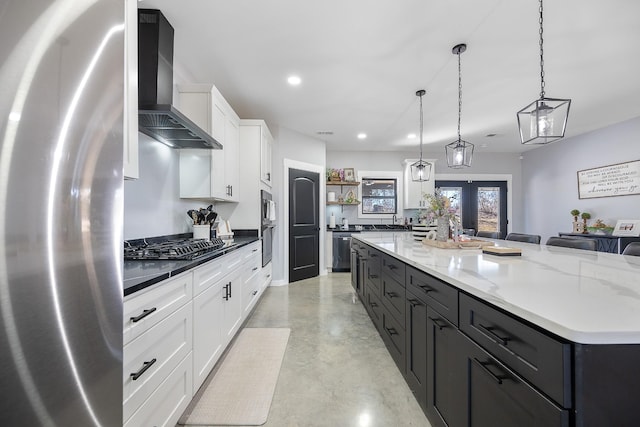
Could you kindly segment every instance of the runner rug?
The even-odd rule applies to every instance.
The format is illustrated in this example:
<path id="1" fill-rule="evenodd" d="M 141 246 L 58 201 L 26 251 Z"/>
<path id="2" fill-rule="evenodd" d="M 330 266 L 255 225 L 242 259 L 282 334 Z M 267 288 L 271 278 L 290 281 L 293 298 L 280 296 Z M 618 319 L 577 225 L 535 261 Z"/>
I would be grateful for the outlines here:
<path id="1" fill-rule="evenodd" d="M 282 362 L 290 333 L 289 328 L 245 328 L 240 333 L 217 371 L 195 405 L 188 409 L 180 420 L 180 424 L 191 426 L 239 425 L 261 425 L 266 422 L 275 390 Z"/>

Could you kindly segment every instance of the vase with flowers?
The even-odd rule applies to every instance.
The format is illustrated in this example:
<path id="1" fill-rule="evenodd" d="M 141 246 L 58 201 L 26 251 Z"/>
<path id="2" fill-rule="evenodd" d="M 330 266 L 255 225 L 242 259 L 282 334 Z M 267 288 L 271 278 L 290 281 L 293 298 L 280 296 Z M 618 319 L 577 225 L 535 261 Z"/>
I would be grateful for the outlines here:
<path id="1" fill-rule="evenodd" d="M 456 209 L 451 204 L 450 198 L 442 194 L 440 190 L 436 188 L 434 194 L 426 194 L 424 197 L 428 204 L 429 211 L 427 217 L 432 222 L 436 221 L 437 225 L 436 240 L 441 241 L 447 241 L 449 237 L 450 225 L 451 220 L 455 220 Z"/>

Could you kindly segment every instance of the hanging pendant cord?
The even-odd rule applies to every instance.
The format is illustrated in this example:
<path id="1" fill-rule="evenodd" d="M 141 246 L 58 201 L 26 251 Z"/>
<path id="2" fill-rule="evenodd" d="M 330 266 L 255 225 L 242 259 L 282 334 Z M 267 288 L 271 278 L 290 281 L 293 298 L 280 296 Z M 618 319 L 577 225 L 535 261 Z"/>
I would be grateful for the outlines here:
<path id="1" fill-rule="evenodd" d="M 422 101 L 423 95 L 420 95 L 420 164 L 422 164 L 423 154 L 422 150 L 423 134 L 423 103 Z"/>
<path id="2" fill-rule="evenodd" d="M 540 67 L 541 87 L 540 98 L 543 99 L 545 95 L 545 86 L 544 75 L 545 77 L 544 68 L 544 60 L 543 56 L 544 52 L 543 47 L 543 0 L 539 0 L 539 22 L 540 26 L 539 31 L 539 36 L 540 58 Z"/>
<path id="3" fill-rule="evenodd" d="M 458 144 L 460 144 L 461 138 L 461 122 L 462 100 L 462 91 L 461 68 L 461 63 L 460 52 L 459 50 L 457 54 L 458 58 L 458 67 L 459 83 L 458 88 L 459 92 L 458 113 Z"/>

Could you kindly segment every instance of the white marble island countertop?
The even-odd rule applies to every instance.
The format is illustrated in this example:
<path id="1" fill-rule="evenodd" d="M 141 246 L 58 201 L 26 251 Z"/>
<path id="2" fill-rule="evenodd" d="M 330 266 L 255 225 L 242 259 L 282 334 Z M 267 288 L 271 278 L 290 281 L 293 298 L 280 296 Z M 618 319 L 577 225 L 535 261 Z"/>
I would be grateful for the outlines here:
<path id="1" fill-rule="evenodd" d="M 493 240 L 497 245 L 522 249 L 522 256 L 507 257 L 485 254 L 479 249 L 438 249 L 414 240 L 410 232 L 390 233 L 365 233 L 351 236 L 368 244 L 483 300 L 503 309 L 569 341 L 585 344 L 640 344 L 640 257 L 636 257 L 500 240 Z"/>

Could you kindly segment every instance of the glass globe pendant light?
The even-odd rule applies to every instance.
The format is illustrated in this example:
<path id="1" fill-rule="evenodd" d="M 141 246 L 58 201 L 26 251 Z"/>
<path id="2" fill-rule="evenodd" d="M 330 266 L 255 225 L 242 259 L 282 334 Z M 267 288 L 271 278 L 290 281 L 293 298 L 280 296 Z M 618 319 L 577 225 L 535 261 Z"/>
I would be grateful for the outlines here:
<path id="1" fill-rule="evenodd" d="M 417 91 L 416 94 L 420 99 L 420 156 L 419 160 L 411 165 L 411 171 L 412 181 L 422 182 L 425 181 L 429 181 L 431 176 L 432 164 L 423 160 L 422 143 L 423 145 L 423 107 L 422 98 L 426 93 L 426 91 L 422 89 Z"/>
<path id="2" fill-rule="evenodd" d="M 459 78 L 458 93 L 458 126 L 457 130 L 458 136 L 457 140 L 445 146 L 445 148 L 448 166 L 455 169 L 471 166 L 474 148 L 473 144 L 461 139 L 461 133 L 460 129 L 461 125 L 462 98 L 461 67 L 460 54 L 466 51 L 466 44 L 459 44 L 453 47 L 452 53 L 458 55 L 458 74 Z"/>
<path id="3" fill-rule="evenodd" d="M 546 144 L 555 141 L 564 137 L 571 99 L 545 98 L 543 34 L 543 1 L 539 0 L 539 26 L 540 67 L 541 87 L 540 98 L 520 110 L 517 114 L 520 137 L 522 144 Z"/>

